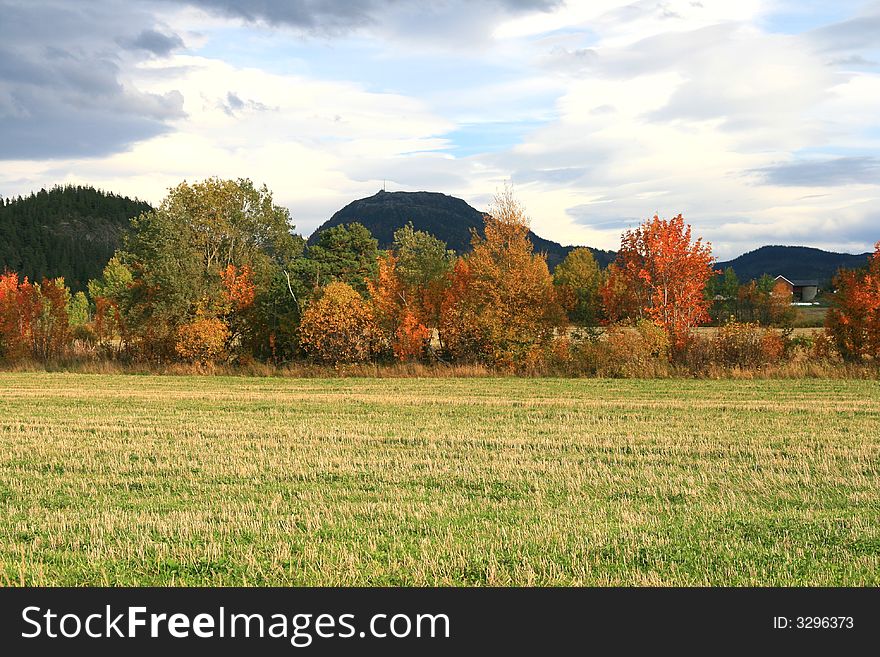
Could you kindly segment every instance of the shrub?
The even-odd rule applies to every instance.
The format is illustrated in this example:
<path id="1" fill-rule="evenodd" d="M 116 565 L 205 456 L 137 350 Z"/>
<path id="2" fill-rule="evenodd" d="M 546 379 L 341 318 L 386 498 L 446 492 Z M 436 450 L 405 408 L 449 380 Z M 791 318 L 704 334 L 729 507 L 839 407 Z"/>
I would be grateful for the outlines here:
<path id="1" fill-rule="evenodd" d="M 581 347 L 581 357 L 585 359 L 584 368 L 601 376 L 624 377 L 652 376 L 668 370 L 671 345 L 668 335 L 663 328 L 647 320 L 641 320 L 634 326 L 623 326 L 615 325 L 609 328 L 601 340 L 587 342 Z"/>
<path id="2" fill-rule="evenodd" d="M 217 318 L 199 318 L 194 321 L 180 326 L 177 331 L 177 338 L 175 344 L 175 352 L 185 361 L 207 364 L 212 363 L 222 358 L 225 354 L 226 343 L 229 337 L 229 329 L 223 321 Z"/>
<path id="3" fill-rule="evenodd" d="M 694 333 L 689 336 L 683 348 L 678 354 L 679 361 L 687 370 L 691 375 L 703 375 L 707 373 L 715 361 L 715 352 L 713 340 L 707 337 Z"/>
<path id="4" fill-rule="evenodd" d="M 88 324 L 80 324 L 72 327 L 71 332 L 73 339 L 87 345 L 92 346 L 97 343 L 97 337 L 92 327 Z"/>
<path id="5" fill-rule="evenodd" d="M 775 331 L 769 330 L 765 330 L 761 336 L 759 344 L 762 364 L 774 364 L 783 360 L 788 350 L 786 338 L 781 334 Z"/>
<path id="6" fill-rule="evenodd" d="M 835 358 L 837 354 L 835 347 L 834 340 L 825 333 L 819 333 L 814 337 L 810 354 L 813 360 L 822 361 L 829 361 Z"/>
<path id="7" fill-rule="evenodd" d="M 730 367 L 755 366 L 761 361 L 760 327 L 753 323 L 743 323 L 732 321 L 718 328 L 713 340 L 713 359 L 716 363 Z"/>
<path id="8" fill-rule="evenodd" d="M 763 328 L 755 323 L 730 322 L 718 328 L 713 340 L 714 363 L 728 367 L 756 368 L 781 361 L 786 353 L 786 338 L 773 329 Z"/>

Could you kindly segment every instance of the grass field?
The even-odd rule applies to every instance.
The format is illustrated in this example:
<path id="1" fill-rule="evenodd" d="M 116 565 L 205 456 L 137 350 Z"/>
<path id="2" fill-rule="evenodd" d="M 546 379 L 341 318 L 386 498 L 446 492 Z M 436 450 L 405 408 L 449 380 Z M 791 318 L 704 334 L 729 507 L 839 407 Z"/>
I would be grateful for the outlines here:
<path id="1" fill-rule="evenodd" d="M 880 585 L 880 383 L 873 381 L 772 380 L 344 379 L 320 380 L 20 373 L 0 375 L 0 584 L 74 585 Z"/>

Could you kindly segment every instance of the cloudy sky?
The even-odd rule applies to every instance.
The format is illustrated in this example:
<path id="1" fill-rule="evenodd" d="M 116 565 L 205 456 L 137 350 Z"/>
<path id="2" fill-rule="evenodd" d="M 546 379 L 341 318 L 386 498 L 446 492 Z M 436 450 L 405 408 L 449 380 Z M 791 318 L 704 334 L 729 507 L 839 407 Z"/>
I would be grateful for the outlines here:
<path id="1" fill-rule="evenodd" d="M 723 259 L 764 244 L 803 244 L 860 253 L 880 238 L 880 2 L 657 0 L 631 2 L 531 0 L 324 0 L 89 0 L 0 0 L 0 195 L 11 196 L 59 183 L 86 183 L 158 203 L 169 186 L 214 175 L 266 182 L 280 204 L 289 206 L 299 232 L 307 234 L 344 204 L 381 189 L 443 191 L 483 209 L 506 180 L 528 208 L 536 233 L 563 243 L 616 248 L 621 231 L 656 213 L 666 217 L 681 212 Z"/>

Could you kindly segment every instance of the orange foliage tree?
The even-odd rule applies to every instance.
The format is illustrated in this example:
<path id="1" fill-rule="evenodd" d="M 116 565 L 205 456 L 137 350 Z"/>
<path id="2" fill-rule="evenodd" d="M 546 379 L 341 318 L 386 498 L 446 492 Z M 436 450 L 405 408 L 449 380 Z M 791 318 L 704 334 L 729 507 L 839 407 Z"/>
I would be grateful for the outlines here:
<path id="1" fill-rule="evenodd" d="M 565 314 L 558 300 L 556 291 L 543 254 L 536 254 L 528 237 L 529 223 L 522 207 L 514 198 L 510 188 L 506 189 L 495 197 L 495 203 L 485 218 L 484 237 L 475 235 L 472 241 L 473 250 L 463 263 L 457 263 L 452 272 L 452 282 L 446 290 L 440 329 L 450 353 L 458 357 L 473 357 L 506 367 L 525 362 L 525 356 L 537 346 L 547 346 L 552 340 L 556 328 L 564 324 Z"/>
<path id="2" fill-rule="evenodd" d="M 449 281 L 443 292 L 439 310 L 439 335 L 442 348 L 455 358 L 468 360 L 478 358 L 488 340 L 483 334 L 483 327 L 479 320 L 479 310 L 473 291 L 473 275 L 467 259 L 459 257 L 454 264 L 452 271 L 448 274 Z"/>
<path id="3" fill-rule="evenodd" d="M 239 267 L 234 264 L 229 264 L 224 268 L 220 270 L 221 295 L 211 314 L 222 319 L 227 330 L 226 348 L 230 351 L 242 352 L 246 350 L 247 337 L 251 338 L 249 342 L 253 345 L 254 337 L 256 288 L 253 271 L 249 265 Z"/>
<path id="4" fill-rule="evenodd" d="M 704 296 L 704 289 L 714 272 L 711 245 L 699 238 L 692 242 L 690 228 L 680 214 L 669 220 L 662 220 L 657 215 L 634 230 L 624 232 L 615 262 L 601 291 L 606 312 L 612 320 L 631 318 L 647 318 L 667 330 L 674 347 L 681 348 L 690 334 L 691 328 L 709 319 L 708 310 L 711 301 Z"/>
<path id="5" fill-rule="evenodd" d="M 373 308 L 375 321 L 384 341 L 390 348 L 396 359 L 403 361 L 415 359 L 421 356 L 431 332 L 417 317 L 418 307 L 410 301 L 415 297 L 408 293 L 407 287 L 398 275 L 397 268 L 397 259 L 393 253 L 388 253 L 378 257 L 378 271 L 375 280 L 367 280 L 367 287 Z"/>
<path id="6" fill-rule="evenodd" d="M 833 342 L 837 350 L 845 359 L 858 361 L 866 357 L 880 360 L 880 242 L 878 242 L 866 268 L 859 270 L 841 270 L 833 281 L 837 291 L 832 300 L 832 305 L 826 317 L 826 334 Z"/>
<path id="7" fill-rule="evenodd" d="M 336 364 L 366 361 L 372 354 L 377 331 L 372 309 L 350 285 L 340 282 L 327 284 L 319 298 L 311 303 L 303 314 L 300 326 L 300 343 L 304 351 L 313 358 L 321 362 Z"/>
<path id="8" fill-rule="evenodd" d="M 251 266 L 244 265 L 240 268 L 232 263 L 220 271 L 221 280 L 225 301 L 231 305 L 232 310 L 237 311 L 243 310 L 253 305 L 256 292 Z"/>
<path id="9" fill-rule="evenodd" d="M 26 317 L 20 312 L 23 299 L 18 274 L 14 272 L 6 272 L 0 275 L 0 346 L 3 356 L 8 359 L 15 359 L 24 356 L 27 350 L 27 342 L 30 332 L 30 326 L 26 321 Z M 27 278 L 23 283 L 27 284 Z"/>

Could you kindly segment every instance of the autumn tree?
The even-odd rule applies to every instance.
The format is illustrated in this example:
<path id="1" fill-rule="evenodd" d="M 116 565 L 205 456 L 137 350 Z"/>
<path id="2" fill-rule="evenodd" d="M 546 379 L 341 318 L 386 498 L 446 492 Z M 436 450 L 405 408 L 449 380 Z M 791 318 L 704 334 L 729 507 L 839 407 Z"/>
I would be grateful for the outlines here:
<path id="1" fill-rule="evenodd" d="M 334 364 L 360 362 L 368 360 L 372 354 L 377 331 L 372 310 L 369 304 L 348 283 L 334 282 L 326 286 L 319 297 L 310 304 L 303 314 L 299 333 L 301 345 L 306 354 L 320 362 Z"/>
<path id="2" fill-rule="evenodd" d="M 30 282 L 27 278 L 19 282 L 17 274 L 6 272 L 0 279 L 0 345 L 4 357 L 11 359 L 30 357 L 44 362 L 62 356 L 69 345 L 71 337 L 67 308 L 70 300 L 70 292 L 62 278 L 44 279 L 39 284 Z"/>
<path id="3" fill-rule="evenodd" d="M 378 258 L 378 271 L 375 280 L 368 280 L 367 285 L 376 323 L 382 335 L 383 341 L 398 360 L 412 360 L 420 357 L 431 334 L 428 328 L 417 319 L 419 307 L 416 301 L 417 297 L 412 291 L 419 288 L 412 288 L 403 281 L 399 271 L 397 257 L 392 253 L 386 253 Z"/>
<path id="4" fill-rule="evenodd" d="M 225 300 L 229 305 L 230 311 L 240 312 L 246 310 L 253 305 L 256 293 L 252 270 L 248 264 L 244 265 L 240 268 L 232 263 L 220 271 L 220 276 Z"/>
<path id="5" fill-rule="evenodd" d="M 477 360 L 489 351 L 491 338 L 486 323 L 480 319 L 481 301 L 474 293 L 474 277 L 467 258 L 459 258 L 455 262 L 451 271 L 448 275 L 448 283 L 444 290 L 440 306 L 439 340 L 442 350 L 455 359 L 464 360 Z"/>
<path id="6" fill-rule="evenodd" d="M 94 304 L 95 309 L 91 325 L 96 341 L 106 347 L 114 338 L 123 337 L 124 325 L 120 308 L 125 306 L 129 296 L 129 291 L 133 281 L 133 275 L 131 269 L 125 265 L 117 254 L 112 257 L 105 266 L 100 278 L 89 280 L 87 287 L 89 296 Z"/>
<path id="7" fill-rule="evenodd" d="M 417 359 L 430 349 L 431 328 L 440 325 L 440 307 L 454 255 L 442 241 L 423 231 L 415 231 L 410 223 L 395 232 L 391 251 L 379 256 L 376 277 L 367 282 L 369 295 L 373 305 L 377 323 L 384 336 L 384 341 L 397 360 Z"/>
<path id="8" fill-rule="evenodd" d="M 692 242 L 690 226 L 685 224 L 681 214 L 667 221 L 656 216 L 635 229 L 624 232 L 614 266 L 610 268 L 608 280 L 602 289 L 603 303 L 611 319 L 616 320 L 633 317 L 649 319 L 665 329 L 669 335 L 674 348 L 682 348 L 692 328 L 709 319 L 708 310 L 709 302 L 704 293 L 707 282 L 714 273 L 711 245 L 699 238 Z"/>
<path id="9" fill-rule="evenodd" d="M 253 312 L 256 295 L 256 288 L 253 272 L 249 265 L 238 266 L 230 264 L 220 271 L 220 277 L 222 289 L 222 301 L 214 309 L 214 317 L 222 322 L 227 333 L 225 346 L 231 351 L 239 351 L 244 344 L 243 338 L 250 330 L 253 320 Z"/>
<path id="10" fill-rule="evenodd" d="M 216 317 L 208 317 L 200 316 L 191 321 L 178 326 L 176 333 L 175 350 L 178 356 L 185 361 L 207 365 L 223 358 L 226 354 L 226 347 L 230 334 L 228 327 L 224 321 Z"/>
<path id="11" fill-rule="evenodd" d="M 826 316 L 826 335 L 830 338 L 839 354 L 846 360 L 859 361 L 867 357 L 876 360 L 880 359 L 880 241 L 875 246 L 875 251 L 869 259 L 867 267 L 857 270 L 840 270 L 833 282 L 837 292 L 831 297 L 832 305 Z"/>
<path id="12" fill-rule="evenodd" d="M 529 222 L 523 209 L 508 187 L 497 196 L 485 219 L 484 236 L 474 235 L 472 253 L 467 256 L 465 265 L 455 267 L 443 306 L 445 316 L 441 319 L 441 333 L 445 334 L 449 350 L 458 357 L 473 357 L 507 367 L 513 367 L 524 362 L 526 354 L 535 346 L 546 345 L 553 339 L 555 329 L 563 324 L 564 312 L 558 301 L 555 287 L 543 254 L 534 254 L 534 248 L 528 237 Z"/>
<path id="13" fill-rule="evenodd" d="M 5 271 L 0 277 L 0 355 L 11 360 L 22 357 L 27 353 L 27 342 L 30 336 L 30 327 L 27 314 L 22 315 L 21 308 L 24 301 L 19 276 L 16 272 Z M 27 284 L 26 277 L 23 284 Z"/>
<path id="14" fill-rule="evenodd" d="M 34 315 L 31 321 L 31 337 L 32 353 L 35 358 L 45 361 L 61 357 L 69 344 L 71 337 L 69 319 L 67 311 L 70 299 L 70 291 L 66 286 L 63 278 L 42 279 L 41 285 L 30 285 L 30 292 L 34 297 L 32 304 Z"/>
<path id="15" fill-rule="evenodd" d="M 560 299 L 568 314 L 569 320 L 578 326 L 592 326 L 596 324 L 599 305 L 599 289 L 601 274 L 599 267 L 591 251 L 586 248 L 577 248 L 572 250 L 554 270 L 553 277 Z"/>

